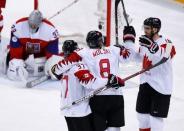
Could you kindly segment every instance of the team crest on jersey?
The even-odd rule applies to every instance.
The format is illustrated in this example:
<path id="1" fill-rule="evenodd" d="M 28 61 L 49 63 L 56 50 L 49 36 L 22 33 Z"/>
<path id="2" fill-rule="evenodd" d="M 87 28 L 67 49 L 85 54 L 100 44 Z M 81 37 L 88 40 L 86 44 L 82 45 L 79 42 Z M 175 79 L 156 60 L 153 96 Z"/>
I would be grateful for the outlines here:
<path id="1" fill-rule="evenodd" d="M 84 74 L 83 77 L 86 78 L 90 77 L 90 75 L 88 74 Z"/>
<path id="2" fill-rule="evenodd" d="M 38 53 L 40 52 L 40 43 L 33 43 L 27 42 L 26 45 L 26 51 L 31 54 Z"/>

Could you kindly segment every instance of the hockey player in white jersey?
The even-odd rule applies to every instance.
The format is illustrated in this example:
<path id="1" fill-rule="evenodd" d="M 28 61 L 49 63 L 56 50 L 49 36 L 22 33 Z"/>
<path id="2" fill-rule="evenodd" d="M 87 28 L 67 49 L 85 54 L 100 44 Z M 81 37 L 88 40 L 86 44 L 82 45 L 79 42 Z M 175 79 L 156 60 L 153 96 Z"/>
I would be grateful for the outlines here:
<path id="1" fill-rule="evenodd" d="M 108 77 L 104 78 L 96 77 L 90 72 L 85 64 L 81 61 L 77 62 L 73 65 L 65 72 L 61 73 L 59 69 L 57 68 L 61 65 L 58 64 L 54 65 L 51 70 L 52 70 L 51 74 L 55 75 L 58 79 L 62 79 L 62 85 L 63 85 L 61 90 L 62 94 L 62 105 L 66 105 L 71 103 L 76 100 L 88 94 L 90 90 L 94 90 L 107 85 L 107 86 L 116 87 L 122 86 L 125 84 L 123 83 L 119 83 L 119 78 L 114 75 L 110 74 Z M 71 108 L 63 110 L 63 113 L 65 117 L 68 126 L 68 130 L 71 131 L 94 131 L 93 128 L 91 120 L 92 115 L 91 114 L 91 109 L 89 105 L 89 101 L 85 101 L 77 105 L 73 105 Z M 77 43 L 72 40 L 68 40 L 63 43 L 63 45 L 62 49 L 64 53 L 65 59 L 69 59 L 68 58 L 72 52 L 78 48 Z"/>
<path id="2" fill-rule="evenodd" d="M 164 122 L 164 118 L 167 118 L 170 103 L 170 99 L 172 91 L 173 84 L 172 63 L 172 59 L 176 53 L 175 49 L 170 40 L 167 39 L 160 35 L 159 36 L 159 32 L 161 28 L 161 22 L 159 18 L 149 17 L 151 18 L 147 18 L 144 22 L 144 29 L 145 35 L 143 35 L 139 38 L 140 46 L 139 51 L 135 56 L 136 60 L 138 60 L 142 62 L 142 68 L 145 69 L 155 64 L 164 58 L 168 58 L 168 60 L 163 64 L 142 74 L 140 77 L 140 84 L 136 107 L 137 115 L 138 118 L 140 131 L 163 131 Z M 129 27 L 126 27 L 126 30 L 131 34 L 130 28 L 131 30 L 133 30 Z"/>
<path id="3" fill-rule="evenodd" d="M 105 79 L 108 78 L 109 74 L 113 74 L 117 75 L 118 74 L 118 70 L 119 62 L 123 63 L 129 60 L 133 56 L 131 53 L 132 48 L 128 49 L 120 46 L 120 47 L 113 46 L 109 47 L 103 47 L 104 41 L 103 42 L 103 37 L 101 33 L 97 31 L 90 31 L 87 36 L 86 40 L 88 45 L 90 49 L 79 49 L 74 52 L 70 55 L 68 59 L 65 59 L 59 62 L 57 68 L 55 68 L 55 71 L 59 71 L 60 73 L 64 72 L 72 67 L 77 61 L 84 60 L 84 61 L 87 65 L 92 73 L 93 73 L 98 77 Z M 124 101 L 123 97 L 122 90 L 121 88 L 117 89 L 111 88 L 90 99 L 90 104 L 93 114 L 93 119 L 95 131 L 103 131 L 107 129 L 109 131 L 120 131 L 120 127 L 124 126 Z M 124 39 L 127 39 L 127 45 L 132 45 L 134 40 L 135 40 L 135 34 L 133 35 L 124 37 Z"/>
<path id="4" fill-rule="evenodd" d="M 8 68 L 7 73 L 8 78 L 12 80 L 25 80 L 30 76 L 40 76 L 45 75 L 44 72 L 44 66 L 46 61 L 53 55 L 57 55 L 58 53 L 58 32 L 52 23 L 47 20 L 43 18 L 42 13 L 38 10 L 33 10 L 29 16 L 29 17 L 22 18 L 18 20 L 15 24 L 13 24 L 11 32 L 10 45 L 10 50 L 7 59 Z"/>

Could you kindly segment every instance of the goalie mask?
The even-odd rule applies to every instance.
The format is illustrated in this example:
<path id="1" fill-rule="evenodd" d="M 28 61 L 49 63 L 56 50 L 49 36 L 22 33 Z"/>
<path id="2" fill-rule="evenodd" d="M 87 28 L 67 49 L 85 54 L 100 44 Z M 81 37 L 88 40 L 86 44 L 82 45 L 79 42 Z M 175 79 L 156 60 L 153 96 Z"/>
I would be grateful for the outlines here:
<path id="1" fill-rule="evenodd" d="M 29 14 L 28 22 L 31 34 L 32 33 L 36 33 L 41 23 L 42 23 L 43 17 L 41 12 L 37 10 L 33 10 L 35 11 L 32 11 L 30 15 Z"/>

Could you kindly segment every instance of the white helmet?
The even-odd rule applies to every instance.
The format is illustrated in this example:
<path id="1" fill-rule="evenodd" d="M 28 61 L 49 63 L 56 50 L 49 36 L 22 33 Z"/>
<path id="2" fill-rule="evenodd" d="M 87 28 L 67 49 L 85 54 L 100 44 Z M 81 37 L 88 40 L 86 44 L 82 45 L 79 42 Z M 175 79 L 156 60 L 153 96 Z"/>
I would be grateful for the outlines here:
<path id="1" fill-rule="evenodd" d="M 34 33 L 36 32 L 42 22 L 43 18 L 42 13 L 38 10 L 34 10 L 34 12 L 33 10 L 29 16 L 28 21 L 30 29 L 31 32 Z"/>

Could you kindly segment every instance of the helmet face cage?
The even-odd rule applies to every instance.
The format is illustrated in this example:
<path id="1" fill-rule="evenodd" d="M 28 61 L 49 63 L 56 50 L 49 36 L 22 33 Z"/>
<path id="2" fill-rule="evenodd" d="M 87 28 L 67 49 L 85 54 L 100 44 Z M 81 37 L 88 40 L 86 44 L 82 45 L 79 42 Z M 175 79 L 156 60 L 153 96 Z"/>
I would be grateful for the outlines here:
<path id="1" fill-rule="evenodd" d="M 104 40 L 104 39 L 102 35 L 99 31 L 90 31 L 87 36 L 86 40 L 88 47 L 93 49 L 94 48 L 101 48 L 103 46 Z"/>
<path id="2" fill-rule="evenodd" d="M 33 33 L 37 32 L 36 31 L 39 27 L 42 22 L 43 18 L 42 13 L 40 11 L 36 10 L 34 10 L 34 12 L 33 10 L 29 16 L 28 21 L 28 22 L 30 29 L 31 32 Z"/>
<path id="3" fill-rule="evenodd" d="M 75 41 L 71 40 L 67 40 L 63 43 L 62 50 L 63 52 L 65 57 L 66 57 L 72 53 L 72 52 L 78 48 L 78 45 Z"/>

